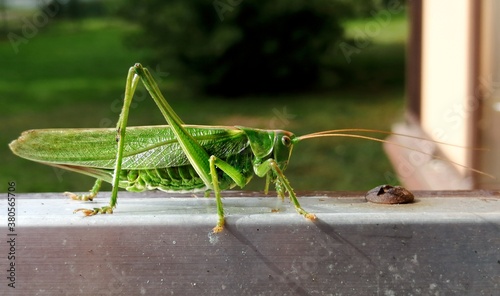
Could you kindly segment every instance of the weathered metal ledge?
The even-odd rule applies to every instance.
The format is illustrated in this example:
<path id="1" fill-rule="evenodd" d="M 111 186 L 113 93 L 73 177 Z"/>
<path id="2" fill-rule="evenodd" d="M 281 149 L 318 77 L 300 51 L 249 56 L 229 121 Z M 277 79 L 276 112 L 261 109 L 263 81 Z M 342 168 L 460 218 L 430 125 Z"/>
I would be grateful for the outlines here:
<path id="1" fill-rule="evenodd" d="M 135 193 L 120 192 L 115 214 L 86 217 L 72 211 L 77 208 L 107 205 L 108 193 L 103 193 L 93 202 L 71 201 L 59 193 L 17 194 L 15 240 L 15 288 L 8 287 L 9 244 L 1 243 L 0 259 L 2 268 L 0 295 L 286 295 L 497 295 L 500 290 L 500 193 L 492 191 L 429 191 L 415 193 L 415 203 L 402 205 L 384 205 L 367 203 L 362 193 L 342 192 L 323 192 L 299 193 L 301 205 L 307 210 L 317 215 L 318 221 L 312 222 L 298 215 L 288 201 L 252 192 L 225 192 L 226 229 L 217 235 L 210 232 L 216 221 L 214 198 L 186 195 L 170 195 L 159 192 Z M 0 232 L 5 242 L 9 240 L 6 218 Z M 6 213 L 4 201 L 2 213 Z"/>

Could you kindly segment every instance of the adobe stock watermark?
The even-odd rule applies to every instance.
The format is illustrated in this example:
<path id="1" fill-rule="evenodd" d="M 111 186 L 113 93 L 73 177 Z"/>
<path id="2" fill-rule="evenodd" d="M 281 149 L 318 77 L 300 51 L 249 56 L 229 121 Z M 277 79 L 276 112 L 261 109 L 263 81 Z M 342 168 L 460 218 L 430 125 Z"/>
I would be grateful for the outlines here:
<path id="1" fill-rule="evenodd" d="M 313 249 L 308 252 L 312 255 L 302 256 L 293 262 L 291 268 L 284 271 L 280 274 L 275 275 L 279 284 L 278 288 L 281 286 L 298 294 L 303 294 L 300 292 L 305 291 L 304 284 L 311 281 L 315 274 L 321 272 L 320 265 L 328 264 L 334 260 L 335 254 L 338 254 L 340 244 L 336 243 L 331 244 L 320 237 L 315 243 L 310 245 Z M 271 295 L 283 295 L 283 290 L 280 288 L 279 290 L 271 291 Z"/>
<path id="2" fill-rule="evenodd" d="M 415 173 L 419 171 L 419 168 L 424 166 L 434 159 L 433 155 L 434 155 L 436 148 L 435 143 L 428 141 L 414 141 L 414 146 L 410 147 L 415 150 L 410 151 L 408 155 L 408 159 L 403 158 L 399 160 L 397 164 L 393 164 L 395 167 L 397 173 L 399 173 L 402 179 L 407 179 L 414 175 Z M 387 171 L 383 174 L 387 184 L 392 185 L 398 185 L 400 180 L 399 180 L 398 176 L 391 171 Z"/>
<path id="3" fill-rule="evenodd" d="M 148 96 L 149 94 L 145 88 L 138 88 L 135 92 L 132 102 L 129 109 L 134 109 L 138 107 L 140 102 L 144 101 Z M 161 71 L 159 63 L 157 64 L 155 69 L 148 68 L 151 74 L 155 80 L 158 84 L 164 81 L 164 79 L 170 75 L 170 73 Z M 111 102 L 110 107 L 111 111 L 116 114 L 119 114 L 122 110 L 124 99 L 124 92 L 121 97 L 123 99 L 116 99 Z M 116 127 L 116 121 L 113 121 L 109 118 L 103 118 L 99 123 L 99 127 L 101 128 Z"/>
<path id="4" fill-rule="evenodd" d="M 19 53 L 21 45 L 26 44 L 31 40 L 38 34 L 40 29 L 47 25 L 50 19 L 57 15 L 57 13 L 61 10 L 61 6 L 67 2 L 67 0 L 54 0 L 51 5 L 44 5 L 44 8 L 36 12 L 29 17 L 21 17 L 22 25 L 19 34 L 12 31 L 7 34 L 8 39 L 12 47 L 15 54 Z M 43 6 L 43 1 L 40 1 Z"/>
<path id="5" fill-rule="evenodd" d="M 311 244 L 307 255 L 301 256 L 291 262 L 291 267 L 279 274 L 273 276 L 277 279 L 279 290 L 271 291 L 270 295 L 283 295 L 284 288 L 293 291 L 298 295 L 302 295 L 308 283 L 312 282 L 317 274 L 328 272 L 332 277 L 338 277 L 354 271 L 357 266 L 363 266 L 363 271 L 368 275 L 374 267 L 366 256 L 353 245 L 336 234 L 332 237 L 328 236 L 323 237 L 319 236 Z"/>
<path id="6" fill-rule="evenodd" d="M 132 291 L 134 287 L 130 286 L 131 280 L 136 280 L 136 277 L 127 275 L 119 271 L 114 267 L 112 263 L 108 263 L 104 266 L 107 267 L 111 273 L 112 277 L 107 283 L 107 288 L 101 291 L 102 295 L 108 295 L 112 296 L 117 295 L 123 295 L 125 291 Z"/>
<path id="7" fill-rule="evenodd" d="M 339 48 L 342 52 L 348 64 L 350 64 L 352 60 L 351 56 L 354 54 L 359 54 L 364 49 L 370 45 L 370 38 L 373 38 L 381 34 L 382 30 L 388 26 L 392 19 L 393 15 L 401 13 L 405 8 L 402 1 L 396 0 L 387 2 L 386 8 L 377 11 L 373 10 L 369 12 L 372 18 L 369 22 L 367 22 L 363 28 L 356 27 L 354 31 L 354 37 L 352 43 L 342 42 L 339 44 Z"/>
<path id="8" fill-rule="evenodd" d="M 130 106 L 130 109 L 134 109 L 138 107 L 140 102 L 145 100 L 149 94 L 145 88 L 137 88 L 134 94 L 134 98 Z M 156 65 L 155 69 L 148 68 L 151 74 L 154 78 L 157 83 L 161 83 L 163 80 L 171 74 L 168 72 L 164 72 L 160 69 L 160 65 Z M 110 103 L 110 107 L 111 111 L 116 114 L 118 114 L 122 111 L 124 92 L 121 97 L 123 99 L 116 99 Z M 99 128 L 106 128 L 115 127 L 118 119 L 117 117 L 114 121 L 109 118 L 102 118 L 99 123 Z M 57 167 L 51 166 L 59 182 L 63 182 L 64 179 L 63 176 L 67 171 L 67 170 Z"/>
<path id="9" fill-rule="evenodd" d="M 218 16 L 220 21 L 223 22 L 225 18 L 224 16 L 227 12 L 231 12 L 244 1 L 242 0 L 214 0 L 212 3 L 215 10 Z"/>
<path id="10" fill-rule="evenodd" d="M 269 128 L 272 129 L 284 128 L 290 124 L 291 120 L 295 118 L 296 116 L 297 115 L 288 113 L 287 106 L 283 107 L 281 111 L 277 108 L 273 108 L 272 111 L 273 112 L 275 116 L 271 119 L 269 124 Z"/>
<path id="11" fill-rule="evenodd" d="M 471 95 L 466 97 L 465 100 L 454 103 L 444 110 L 443 110 L 441 118 L 442 125 L 434 127 L 430 133 L 432 139 L 441 142 L 448 143 L 450 135 L 460 129 L 473 114 L 484 104 L 494 98 L 494 94 L 500 89 L 500 81 L 496 81 L 492 75 L 486 77 L 482 76 L 478 78 L 478 84 Z M 409 154 L 407 159 L 401 159 L 395 167 L 401 178 L 406 179 L 412 177 L 415 172 L 419 171 L 419 168 L 424 166 L 432 160 L 438 145 L 431 141 L 415 141 Z M 388 184 L 392 184 L 397 183 L 398 178 L 391 172 L 386 172 L 384 175 Z"/>
<path id="12" fill-rule="evenodd" d="M 488 77 L 481 76 L 478 80 L 479 82 L 474 91 L 464 102 L 455 103 L 443 112 L 443 116 L 442 119 L 444 124 L 443 127 L 436 127 L 432 132 L 433 137 L 440 141 L 446 141 L 448 137 L 447 135 L 450 131 L 454 131 L 464 124 L 464 121 L 474 114 L 481 105 L 481 98 L 483 103 L 492 99 L 494 94 L 500 87 L 500 81 L 495 81 L 492 75 Z"/>

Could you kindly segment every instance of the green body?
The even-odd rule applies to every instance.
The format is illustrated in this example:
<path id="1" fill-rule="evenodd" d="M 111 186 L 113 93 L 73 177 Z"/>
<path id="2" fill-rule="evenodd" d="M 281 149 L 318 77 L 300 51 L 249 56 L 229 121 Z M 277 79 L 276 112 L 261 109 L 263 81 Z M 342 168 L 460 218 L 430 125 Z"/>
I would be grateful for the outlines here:
<path id="1" fill-rule="evenodd" d="M 196 172 L 183 152 L 170 127 L 171 126 L 155 126 L 128 127 L 126 131 L 126 144 L 124 148 L 122 164 L 118 186 L 129 191 L 140 191 L 157 189 L 168 192 L 173 191 L 195 191 L 209 189 Z M 117 146 L 116 141 L 116 129 L 46 129 L 26 131 L 15 141 L 10 144 L 11 150 L 20 157 L 84 174 L 112 183 Z M 288 131 L 272 131 L 238 127 L 184 125 L 185 129 L 205 150 L 210 155 L 214 155 L 232 166 L 237 167 L 248 183 L 254 174 L 253 165 L 257 153 L 261 155 L 259 161 L 274 157 L 274 146 L 281 146 L 280 135 L 293 136 Z M 222 190 L 232 188 L 237 185 L 230 177 L 218 170 L 219 185 Z M 291 149 L 282 155 L 286 158 L 281 161 L 281 167 L 284 171 Z M 252 145 L 259 151 L 253 152 L 250 137 L 259 139 L 259 144 Z"/>
<path id="2" fill-rule="evenodd" d="M 158 189 L 165 191 L 210 190 L 215 192 L 219 220 L 213 232 L 221 231 L 224 224 L 224 214 L 220 191 L 237 186 L 244 187 L 254 174 L 260 177 L 266 177 L 266 192 L 270 182 L 274 182 L 279 196 L 283 197 L 287 191 L 297 211 L 308 218 L 315 220 L 315 216 L 302 209 L 288 181 L 282 172 L 286 168 L 294 144 L 300 140 L 290 132 L 279 130 L 265 130 L 243 127 L 201 126 L 184 124 L 165 99 L 149 71 L 138 64 L 130 68 L 126 81 L 124 102 L 116 129 L 47 129 L 26 131 L 16 140 L 10 144 L 11 150 L 20 157 L 95 177 L 97 181 L 89 194 L 79 195 L 68 193 L 72 198 L 82 200 L 92 200 L 99 190 L 102 180 L 113 185 L 109 206 L 91 209 L 77 209 L 88 215 L 103 213 L 112 213 L 117 204 L 118 188 L 122 187 L 130 191 L 138 191 Z M 159 126 L 127 127 L 128 116 L 134 93 L 139 81 L 143 83 L 169 125 Z"/>

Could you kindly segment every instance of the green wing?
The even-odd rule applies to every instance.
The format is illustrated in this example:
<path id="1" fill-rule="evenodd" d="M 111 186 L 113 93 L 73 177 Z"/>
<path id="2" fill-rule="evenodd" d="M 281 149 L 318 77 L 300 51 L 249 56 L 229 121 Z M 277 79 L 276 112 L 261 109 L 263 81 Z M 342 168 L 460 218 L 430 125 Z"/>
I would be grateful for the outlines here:
<path id="1" fill-rule="evenodd" d="M 31 130 L 23 132 L 20 137 L 9 145 L 12 151 L 19 156 L 34 161 L 56 165 L 82 166 L 91 168 L 114 169 L 117 145 L 116 138 L 116 129 L 97 129 L 47 129 Z M 124 156 L 121 169 L 150 169 L 188 165 L 189 161 L 182 151 L 169 126 L 152 126 L 130 127 L 126 129 Z M 230 155 L 238 154 L 248 146 L 248 141 L 243 131 L 233 127 L 185 125 L 186 130 L 207 150 L 209 155 L 215 155 L 223 159 Z"/>

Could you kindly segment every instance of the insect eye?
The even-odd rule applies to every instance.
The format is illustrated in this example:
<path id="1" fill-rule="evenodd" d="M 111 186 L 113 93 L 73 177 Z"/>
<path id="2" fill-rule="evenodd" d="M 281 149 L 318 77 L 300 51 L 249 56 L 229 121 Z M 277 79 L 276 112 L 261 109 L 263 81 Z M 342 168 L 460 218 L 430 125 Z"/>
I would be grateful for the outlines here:
<path id="1" fill-rule="evenodd" d="M 286 136 L 283 136 L 281 140 L 282 140 L 282 144 L 287 147 L 289 147 L 291 145 L 291 141 L 290 137 Z"/>

